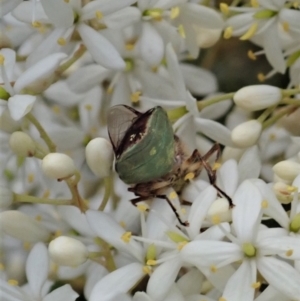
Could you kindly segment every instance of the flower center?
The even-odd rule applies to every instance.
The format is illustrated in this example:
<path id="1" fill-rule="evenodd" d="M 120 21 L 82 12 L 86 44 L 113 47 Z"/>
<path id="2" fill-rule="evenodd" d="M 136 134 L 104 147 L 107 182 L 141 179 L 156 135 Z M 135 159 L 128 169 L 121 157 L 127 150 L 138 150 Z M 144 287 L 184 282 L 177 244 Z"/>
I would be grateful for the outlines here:
<path id="1" fill-rule="evenodd" d="M 247 257 L 254 257 L 256 254 L 256 248 L 250 243 L 245 243 L 242 245 L 242 249 L 244 253 Z"/>

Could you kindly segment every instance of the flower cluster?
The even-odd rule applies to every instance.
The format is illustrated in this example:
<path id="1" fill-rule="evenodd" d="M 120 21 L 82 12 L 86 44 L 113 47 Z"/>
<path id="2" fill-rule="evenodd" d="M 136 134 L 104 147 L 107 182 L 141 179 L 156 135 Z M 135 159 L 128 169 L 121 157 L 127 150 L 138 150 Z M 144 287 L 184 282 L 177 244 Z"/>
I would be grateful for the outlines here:
<path id="1" fill-rule="evenodd" d="M 300 301 L 300 2 L 287 0 L 244 0 L 216 6 L 214 1 L 171 0 L 0 0 L 0 239 L 0 294 L 4 301 L 78 300 L 95 301 L 266 301 L 273 300 Z M 270 65 L 268 74 L 258 73 L 256 82 L 248 82 L 233 92 L 218 90 L 218 73 L 199 67 L 199 57 L 205 66 L 222 52 L 217 45 L 235 36 L 237 46 L 247 39 L 261 50 L 247 52 L 254 66 L 262 54 Z M 285 74 L 287 83 L 272 85 L 267 82 L 279 73 Z M 236 71 L 227 69 L 228 77 Z"/>

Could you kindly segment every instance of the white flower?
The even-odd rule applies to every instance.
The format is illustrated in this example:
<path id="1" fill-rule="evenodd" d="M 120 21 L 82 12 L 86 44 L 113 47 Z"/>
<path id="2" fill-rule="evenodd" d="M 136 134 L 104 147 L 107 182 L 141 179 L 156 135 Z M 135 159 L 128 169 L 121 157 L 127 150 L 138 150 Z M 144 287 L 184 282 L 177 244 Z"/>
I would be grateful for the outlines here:
<path id="1" fill-rule="evenodd" d="M 26 157 L 27 156 L 32 156 L 34 155 L 36 150 L 36 146 L 32 138 L 27 134 L 23 132 L 19 131 L 13 133 L 10 137 L 9 144 L 11 148 L 14 152 L 15 154 Z"/>
<path id="2" fill-rule="evenodd" d="M 13 286 L 0 278 L 0 282 L 1 296 L 6 300 L 26 301 L 25 300 L 41 301 L 74 300 L 78 297 L 78 294 L 73 290 L 69 284 L 64 285 L 56 289 L 49 293 L 48 292 L 52 284 L 52 282 L 48 280 L 49 266 L 49 261 L 48 254 L 46 246 L 42 243 L 37 243 L 32 249 L 27 259 L 26 264 L 26 273 L 28 284 L 24 287 Z"/>

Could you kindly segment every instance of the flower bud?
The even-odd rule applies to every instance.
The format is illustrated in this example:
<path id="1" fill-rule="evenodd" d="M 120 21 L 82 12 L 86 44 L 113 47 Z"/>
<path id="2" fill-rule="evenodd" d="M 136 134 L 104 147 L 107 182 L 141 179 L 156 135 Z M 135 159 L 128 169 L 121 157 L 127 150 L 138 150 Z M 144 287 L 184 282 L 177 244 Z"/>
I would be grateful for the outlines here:
<path id="1" fill-rule="evenodd" d="M 248 86 L 241 89 L 236 92 L 233 98 L 234 101 L 237 106 L 249 111 L 255 111 L 264 109 L 274 105 L 278 104 L 282 98 L 282 92 L 279 88 L 268 85 L 251 85 L 253 86 Z"/>
<path id="2" fill-rule="evenodd" d="M 293 187 L 282 182 L 277 182 L 273 185 L 273 189 L 278 200 L 283 204 L 290 204 L 293 199 L 292 192 L 293 192 L 292 188 Z"/>
<path id="3" fill-rule="evenodd" d="M 50 256 L 53 261 L 59 265 L 68 266 L 73 266 L 71 267 L 77 266 L 85 262 L 88 258 L 89 254 L 88 250 L 84 244 L 80 241 L 73 238 L 64 236 L 60 236 L 51 241 L 48 248 Z"/>
<path id="4" fill-rule="evenodd" d="M 255 120 L 249 120 L 237 126 L 232 130 L 231 137 L 232 141 L 234 142 L 236 146 L 242 148 L 246 148 L 254 145 L 257 141 L 260 136 L 262 128 L 262 124 L 259 121 Z"/>
<path id="5" fill-rule="evenodd" d="M 7 185 L 1 184 L 0 185 L 0 209 L 5 209 L 11 205 L 13 201 L 13 192 L 9 189 Z"/>
<path id="6" fill-rule="evenodd" d="M 273 166 L 273 170 L 276 175 L 284 180 L 291 182 L 300 174 L 300 164 L 296 162 L 285 160 L 278 163 Z"/>
<path id="7" fill-rule="evenodd" d="M 101 178 L 106 177 L 110 174 L 114 155 L 113 154 L 113 149 L 111 143 L 107 140 L 103 138 L 96 138 L 91 140 L 86 147 L 85 153 L 86 157 L 87 163 L 90 168 L 95 175 Z"/>
<path id="8" fill-rule="evenodd" d="M 215 200 L 210 207 L 207 213 L 207 219 L 211 220 L 214 224 L 214 219 L 217 218 L 218 220 L 218 222 L 231 221 L 231 212 L 229 203 L 227 199 L 223 198 L 219 198 Z"/>
<path id="9" fill-rule="evenodd" d="M 25 133 L 20 131 L 16 131 L 10 136 L 9 143 L 10 147 L 15 154 L 19 156 L 27 157 L 31 157 L 34 156 L 36 150 L 36 146 L 34 141 L 33 140 L 29 135 Z"/>
<path id="10" fill-rule="evenodd" d="M 15 210 L 11 210 L 9 211 L 5 211 L 0 213 L 0 227 L 3 232 L 13 237 L 25 242 L 32 242 L 45 241 L 49 238 L 50 234 L 48 230 L 43 227 L 39 222 L 32 218 L 19 211 Z"/>
<path id="11" fill-rule="evenodd" d="M 50 153 L 43 158 L 42 163 L 42 167 L 43 171 L 49 178 L 58 179 L 63 179 L 68 178 L 74 175 L 76 171 L 75 165 L 73 160 L 68 156 L 66 154 L 60 153 Z"/>

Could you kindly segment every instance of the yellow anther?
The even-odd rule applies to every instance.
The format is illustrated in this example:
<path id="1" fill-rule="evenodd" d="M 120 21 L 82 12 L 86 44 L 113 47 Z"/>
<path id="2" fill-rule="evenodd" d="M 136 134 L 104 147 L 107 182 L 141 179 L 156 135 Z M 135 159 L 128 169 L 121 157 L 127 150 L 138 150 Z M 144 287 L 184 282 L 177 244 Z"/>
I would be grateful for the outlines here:
<path id="1" fill-rule="evenodd" d="M 139 204 L 136 206 L 139 211 L 144 212 L 148 211 L 149 209 L 149 207 L 145 204 Z"/>
<path id="2" fill-rule="evenodd" d="M 225 39 L 230 39 L 232 37 L 233 29 L 232 27 L 228 27 L 224 30 L 223 37 Z"/>
<path id="3" fill-rule="evenodd" d="M 186 237 L 185 237 L 178 233 L 177 232 L 167 231 L 166 234 L 172 241 L 176 243 L 187 242 L 187 241 Z"/>
<path id="4" fill-rule="evenodd" d="M 124 221 L 120 221 L 119 223 L 121 226 L 121 227 L 125 229 L 126 227 L 126 223 Z"/>
<path id="5" fill-rule="evenodd" d="M 69 3 L 69 0 L 64 0 L 65 3 Z"/>
<path id="6" fill-rule="evenodd" d="M 95 13 L 97 19 L 99 20 L 103 18 L 103 13 L 99 10 L 98 9 Z"/>
<path id="7" fill-rule="evenodd" d="M 141 91 L 137 91 L 133 93 L 132 93 L 130 97 L 132 103 L 135 104 L 138 102 L 139 102 L 141 94 Z"/>
<path id="8" fill-rule="evenodd" d="M 215 273 L 217 271 L 217 267 L 215 265 L 211 265 L 210 268 L 211 272 Z"/>
<path id="9" fill-rule="evenodd" d="M 293 1 L 293 7 L 296 9 L 300 7 L 300 5 L 299 1 L 295 1 L 294 3 Z"/>
<path id="10" fill-rule="evenodd" d="M 211 218 L 212 223 L 215 225 L 217 225 L 221 223 L 221 217 L 218 215 L 213 215 Z"/>
<path id="11" fill-rule="evenodd" d="M 129 51 L 133 50 L 135 46 L 135 42 L 129 42 L 125 44 L 125 49 Z"/>
<path id="12" fill-rule="evenodd" d="M 0 271 L 3 271 L 5 267 L 4 268 L 4 264 L 0 262 Z"/>
<path id="13" fill-rule="evenodd" d="M 183 38 L 186 38 L 186 36 L 184 28 L 182 24 L 181 23 L 178 27 L 178 31 L 179 35 Z"/>
<path id="14" fill-rule="evenodd" d="M 177 5 L 175 8 L 174 6 L 171 10 L 170 18 L 173 19 L 177 18 L 179 16 L 180 12 L 180 9 Z"/>
<path id="15" fill-rule="evenodd" d="M 3 65 L 5 60 L 5 58 L 1 53 L 0 55 L 0 65 Z"/>
<path id="16" fill-rule="evenodd" d="M 52 111 L 56 114 L 60 114 L 61 112 L 61 110 L 59 106 L 57 105 L 53 105 L 51 109 L 52 109 Z"/>
<path id="17" fill-rule="evenodd" d="M 18 281 L 14 279 L 11 279 L 7 281 L 9 285 L 10 284 L 12 286 L 18 286 Z"/>
<path id="18" fill-rule="evenodd" d="M 62 236 L 62 234 L 63 234 L 61 230 L 56 230 L 53 235 L 55 239 L 56 238 Z"/>
<path id="19" fill-rule="evenodd" d="M 221 297 L 217 300 L 220 301 L 226 301 L 228 300 L 223 297 Z"/>
<path id="20" fill-rule="evenodd" d="M 250 49 L 247 53 L 248 57 L 252 60 L 256 60 L 257 58 L 253 51 L 251 50 Z"/>
<path id="21" fill-rule="evenodd" d="M 293 192 L 297 191 L 297 187 L 289 185 L 288 184 L 286 188 L 289 192 Z"/>
<path id="22" fill-rule="evenodd" d="M 260 282 L 256 282 L 252 284 L 251 287 L 255 289 L 259 289 L 261 285 L 261 283 Z"/>
<path id="23" fill-rule="evenodd" d="M 106 91 L 108 94 L 112 94 L 113 91 L 113 87 L 109 86 Z"/>
<path id="24" fill-rule="evenodd" d="M 191 172 L 187 174 L 186 174 L 184 178 L 185 181 L 194 179 L 195 175 L 195 174 Z"/>
<path id="25" fill-rule="evenodd" d="M 217 162 L 215 162 L 212 168 L 213 171 L 217 170 L 221 167 L 221 163 Z"/>
<path id="26" fill-rule="evenodd" d="M 32 25 L 34 28 L 38 28 L 42 26 L 42 24 L 41 23 L 37 21 L 33 21 L 32 24 Z"/>
<path id="27" fill-rule="evenodd" d="M 257 76 L 257 77 L 260 82 L 264 82 L 266 79 L 265 75 L 263 73 L 259 73 Z"/>
<path id="28" fill-rule="evenodd" d="M 48 189 L 46 189 L 43 194 L 42 197 L 45 198 L 49 198 L 50 194 L 50 190 Z"/>
<path id="29" fill-rule="evenodd" d="M 225 15 L 228 15 L 229 13 L 229 8 L 227 4 L 222 2 L 219 7 L 220 7 L 220 11 Z"/>
<path id="30" fill-rule="evenodd" d="M 263 200 L 261 203 L 261 207 L 265 209 L 269 207 L 269 204 L 267 200 Z"/>
<path id="31" fill-rule="evenodd" d="M 40 215 L 36 215 L 35 218 L 36 221 L 41 221 L 42 220 L 42 216 Z"/>
<path id="32" fill-rule="evenodd" d="M 277 137 L 275 133 L 271 133 L 269 136 L 269 140 L 271 141 L 275 141 Z"/>
<path id="33" fill-rule="evenodd" d="M 157 66 L 153 66 L 152 68 L 151 66 L 151 70 L 154 74 L 155 73 L 158 71 L 158 67 Z"/>
<path id="34" fill-rule="evenodd" d="M 249 28 L 245 34 L 240 37 L 240 40 L 247 40 L 254 36 L 256 32 L 258 27 L 258 23 L 256 22 L 252 24 Z"/>
<path id="35" fill-rule="evenodd" d="M 182 241 L 184 242 L 181 242 L 177 244 L 177 248 L 179 251 L 183 249 L 184 247 L 185 246 L 186 246 L 188 242 L 186 241 Z"/>
<path id="36" fill-rule="evenodd" d="M 31 173 L 27 175 L 27 179 L 28 183 L 33 183 L 34 179 L 35 179 L 35 175 Z"/>
<path id="37" fill-rule="evenodd" d="M 180 207 L 180 211 L 184 216 L 186 213 L 186 209 L 182 207 L 181 209 Z"/>
<path id="38" fill-rule="evenodd" d="M 289 257 L 293 255 L 293 250 L 291 249 L 287 251 L 286 252 L 286 256 Z"/>
<path id="39" fill-rule="evenodd" d="M 283 22 L 282 25 L 284 31 L 287 32 L 290 30 L 290 26 L 288 22 Z"/>
<path id="40" fill-rule="evenodd" d="M 57 39 L 57 43 L 61 46 L 67 45 L 66 44 L 66 40 L 62 37 L 61 37 Z"/>
<path id="41" fill-rule="evenodd" d="M 30 251 L 31 247 L 31 243 L 29 242 L 23 242 L 23 249 L 26 251 Z"/>
<path id="42" fill-rule="evenodd" d="M 147 260 L 147 263 L 145 263 L 149 266 L 153 266 L 157 264 L 157 261 L 152 259 Z"/>
<path id="43" fill-rule="evenodd" d="M 91 104 L 87 104 L 84 106 L 87 111 L 91 111 L 93 107 L 92 106 Z"/>
<path id="44" fill-rule="evenodd" d="M 178 196 L 176 192 L 174 191 L 172 191 L 168 196 L 170 200 L 174 200 L 178 198 Z"/>
<path id="45" fill-rule="evenodd" d="M 129 243 L 131 238 L 132 234 L 131 232 L 125 232 L 121 237 L 121 238 L 125 243 Z"/>
<path id="46" fill-rule="evenodd" d="M 144 273 L 150 275 L 152 271 L 150 267 L 148 266 L 144 266 L 142 270 L 143 270 Z"/>
<path id="47" fill-rule="evenodd" d="M 259 7 L 259 2 L 256 0 L 251 0 L 251 6 L 255 8 L 258 7 Z"/>

